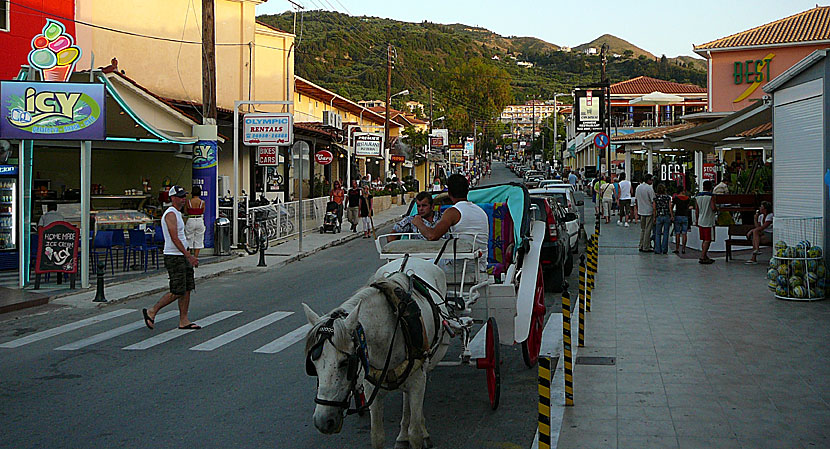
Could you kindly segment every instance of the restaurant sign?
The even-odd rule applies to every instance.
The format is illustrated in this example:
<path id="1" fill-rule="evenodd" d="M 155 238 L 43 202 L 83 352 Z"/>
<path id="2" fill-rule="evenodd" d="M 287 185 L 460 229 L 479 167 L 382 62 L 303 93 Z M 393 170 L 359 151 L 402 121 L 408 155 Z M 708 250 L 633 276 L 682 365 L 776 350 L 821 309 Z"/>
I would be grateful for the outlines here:
<path id="1" fill-rule="evenodd" d="M 289 113 L 250 113 L 244 115 L 243 124 L 243 143 L 246 145 L 280 145 L 289 146 L 293 144 L 293 116 Z"/>
<path id="2" fill-rule="evenodd" d="M 77 83 L 2 81 L 0 85 L 0 138 L 8 139 L 49 140 L 104 140 L 106 136 L 105 93 L 103 84 L 91 83 Z"/>
<path id="3" fill-rule="evenodd" d="M 356 156 L 380 157 L 382 153 L 384 137 L 381 133 L 356 132 L 354 135 L 354 150 Z"/>

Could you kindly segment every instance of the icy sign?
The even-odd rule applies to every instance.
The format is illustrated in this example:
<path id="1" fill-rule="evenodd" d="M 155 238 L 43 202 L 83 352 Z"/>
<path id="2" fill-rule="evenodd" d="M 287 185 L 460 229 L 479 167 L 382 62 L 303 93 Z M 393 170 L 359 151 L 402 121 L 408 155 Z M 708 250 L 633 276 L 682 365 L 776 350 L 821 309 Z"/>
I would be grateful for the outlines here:
<path id="1" fill-rule="evenodd" d="M 244 115 L 243 124 L 243 144 L 248 145 L 293 145 L 293 119 L 291 114 L 287 113 L 252 113 Z"/>

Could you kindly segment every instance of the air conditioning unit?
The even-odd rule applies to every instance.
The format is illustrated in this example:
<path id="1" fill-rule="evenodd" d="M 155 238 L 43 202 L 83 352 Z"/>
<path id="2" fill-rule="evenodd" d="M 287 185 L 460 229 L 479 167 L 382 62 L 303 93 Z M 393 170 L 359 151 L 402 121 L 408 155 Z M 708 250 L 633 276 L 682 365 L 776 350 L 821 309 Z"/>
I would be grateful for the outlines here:
<path id="1" fill-rule="evenodd" d="M 332 111 L 323 111 L 323 125 L 326 126 L 335 128 L 342 129 L 342 117 L 338 114 Z"/>

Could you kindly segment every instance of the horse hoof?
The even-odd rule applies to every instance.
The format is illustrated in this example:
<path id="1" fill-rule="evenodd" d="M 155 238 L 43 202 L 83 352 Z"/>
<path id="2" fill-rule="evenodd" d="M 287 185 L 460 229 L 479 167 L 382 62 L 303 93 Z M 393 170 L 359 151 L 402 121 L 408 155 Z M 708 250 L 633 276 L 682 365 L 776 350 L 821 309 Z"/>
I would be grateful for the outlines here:
<path id="1" fill-rule="evenodd" d="M 434 446 L 431 441 L 431 439 L 430 437 L 426 437 L 423 442 L 423 447 L 426 449 L 430 449 L 434 448 Z"/>
<path id="2" fill-rule="evenodd" d="M 395 449 L 409 449 L 410 447 L 410 445 L 408 441 L 396 441 L 394 448 Z"/>

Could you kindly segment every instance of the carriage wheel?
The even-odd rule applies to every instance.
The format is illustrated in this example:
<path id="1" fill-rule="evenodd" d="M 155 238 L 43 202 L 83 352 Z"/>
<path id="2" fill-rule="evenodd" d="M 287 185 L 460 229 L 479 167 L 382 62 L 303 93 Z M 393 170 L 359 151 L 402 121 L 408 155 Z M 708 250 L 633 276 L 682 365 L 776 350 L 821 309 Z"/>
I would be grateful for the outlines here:
<path id="1" fill-rule="evenodd" d="M 485 358 L 476 359 L 476 365 L 478 369 L 484 369 L 486 375 L 488 394 L 492 411 L 496 410 L 499 404 L 501 376 L 500 375 L 500 366 L 499 337 L 497 325 L 494 318 L 490 317 L 487 321 L 486 326 Z"/>
<path id="2" fill-rule="evenodd" d="M 534 296 L 533 310 L 532 310 L 530 327 L 527 339 L 522 344 L 522 352 L 524 361 L 527 367 L 531 368 L 535 366 L 538 360 L 538 356 L 540 351 L 546 311 L 544 295 L 544 287 L 543 274 L 540 266 L 537 278 L 537 283 Z"/>

